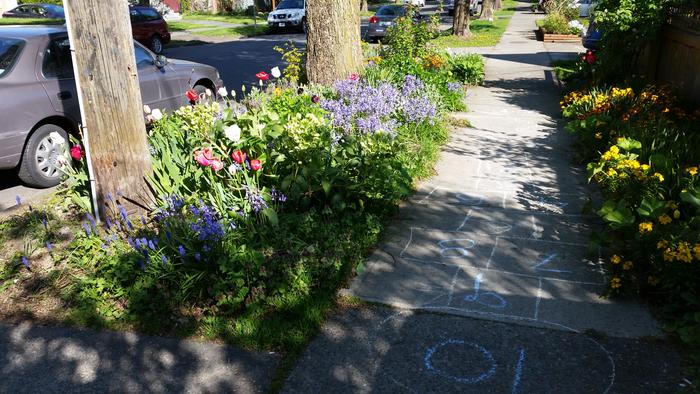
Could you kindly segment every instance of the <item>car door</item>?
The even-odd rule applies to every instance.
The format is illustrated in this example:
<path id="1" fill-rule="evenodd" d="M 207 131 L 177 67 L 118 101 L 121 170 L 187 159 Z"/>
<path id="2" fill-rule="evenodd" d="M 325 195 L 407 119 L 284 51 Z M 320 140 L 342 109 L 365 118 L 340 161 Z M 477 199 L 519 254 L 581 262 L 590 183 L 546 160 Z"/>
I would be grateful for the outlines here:
<path id="1" fill-rule="evenodd" d="M 30 12 L 31 8 L 30 6 L 20 6 L 16 8 L 13 12 L 13 17 L 22 18 L 30 18 L 31 16 Z"/>
<path id="2" fill-rule="evenodd" d="M 40 68 L 37 72 L 37 76 L 47 95 L 51 103 L 53 108 L 58 114 L 66 116 L 75 122 L 79 122 L 80 118 L 80 113 L 77 88 L 75 82 L 73 71 L 72 60 L 69 40 L 67 36 L 55 36 L 49 38 L 45 48 L 40 53 L 40 62 L 37 62 Z"/>
<path id="3" fill-rule="evenodd" d="M 147 29 L 144 25 L 144 20 L 143 16 L 138 9 L 132 8 L 130 10 L 130 15 L 132 30 L 132 34 L 134 39 L 142 43 L 146 37 L 147 33 Z"/>
<path id="4" fill-rule="evenodd" d="M 162 78 L 160 69 L 155 64 L 155 59 L 152 53 L 139 44 L 135 42 L 135 54 L 141 93 L 143 104 L 155 109 L 155 108 L 162 109 L 166 108 L 160 87 Z"/>

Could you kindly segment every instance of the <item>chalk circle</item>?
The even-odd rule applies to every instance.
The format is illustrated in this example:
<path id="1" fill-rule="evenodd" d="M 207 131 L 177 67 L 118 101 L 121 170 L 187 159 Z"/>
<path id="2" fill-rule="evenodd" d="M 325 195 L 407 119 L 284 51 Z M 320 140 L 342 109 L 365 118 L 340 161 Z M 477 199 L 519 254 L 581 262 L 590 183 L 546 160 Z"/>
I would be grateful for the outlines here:
<path id="1" fill-rule="evenodd" d="M 456 339 L 449 339 L 428 349 L 425 354 L 424 359 L 424 363 L 427 370 L 440 376 L 460 383 L 469 384 L 474 384 L 489 379 L 496 373 L 497 365 L 493 355 L 485 348 L 477 344 Z M 452 375 L 434 366 L 432 359 L 435 353 L 441 348 L 458 346 L 466 348 L 472 348 L 482 355 L 484 359 L 490 366 L 487 370 L 479 375 L 473 376 L 458 376 Z"/>
<path id="2" fill-rule="evenodd" d="M 457 258 L 462 257 L 469 256 L 468 248 L 469 249 L 476 247 L 476 243 L 473 239 L 455 239 L 439 241 L 438 245 L 441 249 L 440 253 L 442 257 L 449 258 Z M 457 253 L 449 253 L 453 251 Z M 455 245 L 450 247 L 450 244 Z M 459 243 L 465 243 L 463 245 Z"/>
<path id="3" fill-rule="evenodd" d="M 461 193 L 460 193 L 455 196 L 455 197 L 459 202 L 460 203 L 466 205 L 477 206 L 482 204 L 484 200 L 484 196 L 472 196 Z"/>
<path id="4" fill-rule="evenodd" d="M 503 309 L 508 305 L 504 298 L 497 294 L 493 292 L 481 292 L 474 295 L 468 295 L 464 297 L 464 300 L 468 302 L 475 302 L 482 305 L 492 308 L 499 309 Z M 485 299 L 490 299 L 496 302 L 490 302 Z"/>

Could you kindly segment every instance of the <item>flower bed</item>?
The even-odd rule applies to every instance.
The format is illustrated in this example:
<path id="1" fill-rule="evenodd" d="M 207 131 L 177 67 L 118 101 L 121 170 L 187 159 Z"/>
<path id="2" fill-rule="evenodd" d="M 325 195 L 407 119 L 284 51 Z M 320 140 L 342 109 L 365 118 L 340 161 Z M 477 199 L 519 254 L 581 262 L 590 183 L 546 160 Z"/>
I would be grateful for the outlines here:
<path id="1" fill-rule="evenodd" d="M 102 227 L 76 206 L 88 207 L 89 197 L 82 149 L 73 146 L 74 169 L 64 167 L 72 182 L 62 193 L 69 213 L 37 207 L 0 224 L 0 238 L 8 242 L 11 250 L 0 274 L 0 315 L 11 316 L 19 309 L 42 310 L 53 319 L 83 325 L 134 328 L 150 332 L 218 338 L 256 347 L 297 349 L 320 324 L 326 310 L 334 304 L 335 292 L 378 239 L 383 221 L 395 211 L 397 202 L 411 193 L 415 179 L 429 175 L 442 143 L 446 142 L 446 114 L 463 107 L 464 87 L 456 78 L 482 79 L 463 64 L 477 64 L 479 59 L 449 61 L 446 55 L 426 47 L 411 57 L 392 52 L 368 53 L 368 65 L 362 76 L 352 75 L 330 87 L 296 85 L 298 64 L 290 65 L 289 78 L 282 78 L 280 70 L 259 73 L 260 86 L 249 88 L 239 103 L 222 90 L 223 102 L 213 101 L 213 92 L 201 96 L 188 92 L 192 104 L 164 117 L 159 111 L 147 109 L 151 124 L 148 136 L 154 171 L 148 179 L 153 201 L 151 211 L 135 218 L 125 211 L 125 198 L 116 190 L 107 197 L 110 214 Z M 43 297 L 26 301 L 19 296 L 39 282 Z M 39 242 L 28 248 L 23 247 L 19 231 L 31 232 Z M 74 237 L 65 228 L 78 231 Z"/>
<path id="2" fill-rule="evenodd" d="M 700 346 L 700 295 L 697 291 L 700 280 L 700 183 L 698 167 L 700 163 L 700 134 L 696 133 L 700 111 L 684 108 L 668 89 L 648 86 L 640 90 L 627 87 L 598 88 L 568 94 L 562 102 L 564 116 L 569 119 L 568 127 L 578 138 L 580 151 L 587 162 L 590 178 L 601 187 L 605 200 L 598 213 L 608 225 L 608 231 L 595 240 L 609 247 L 610 290 L 615 293 L 654 295 L 653 299 L 674 319 L 681 322 L 676 328 L 684 340 Z"/>

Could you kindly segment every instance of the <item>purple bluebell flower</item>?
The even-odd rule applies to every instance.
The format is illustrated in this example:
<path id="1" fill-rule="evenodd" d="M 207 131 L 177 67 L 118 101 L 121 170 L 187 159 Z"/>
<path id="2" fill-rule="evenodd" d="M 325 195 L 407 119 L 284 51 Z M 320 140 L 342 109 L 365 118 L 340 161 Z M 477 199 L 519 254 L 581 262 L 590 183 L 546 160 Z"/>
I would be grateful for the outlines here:
<path id="1" fill-rule="evenodd" d="M 134 228 L 132 223 L 131 221 L 127 219 L 126 221 L 126 225 L 129 230 L 132 231 L 133 231 Z"/>
<path id="2" fill-rule="evenodd" d="M 24 256 L 21 257 L 21 262 L 27 269 L 31 270 L 28 259 Z"/>
<path id="3" fill-rule="evenodd" d="M 18 195 L 16 195 L 16 201 L 17 205 L 21 205 L 22 204 L 22 200 L 20 196 Z"/>
<path id="4" fill-rule="evenodd" d="M 108 248 L 107 244 L 103 243 L 100 245 L 103 250 L 108 250 Z"/>
<path id="5" fill-rule="evenodd" d="M 167 266 L 168 262 L 167 258 L 164 254 L 163 256 L 162 254 L 161 259 L 163 266 Z"/>
<path id="6" fill-rule="evenodd" d="M 48 252 L 51 253 L 53 249 L 53 246 L 50 241 L 46 241 L 45 245 Z"/>
<path id="7" fill-rule="evenodd" d="M 267 208 L 268 206 L 262 195 L 259 191 L 252 188 L 246 185 L 245 187 L 246 193 L 245 197 L 250 204 L 254 212 L 258 213 L 263 210 Z"/>
<path id="8" fill-rule="evenodd" d="M 463 86 L 461 83 L 455 82 L 449 82 L 448 85 L 448 91 L 453 92 L 460 90 L 464 87 Z"/>
<path id="9" fill-rule="evenodd" d="M 47 218 L 42 218 L 42 224 L 46 231 L 47 229 L 48 231 L 48 222 Z"/>
<path id="10" fill-rule="evenodd" d="M 108 230 L 111 230 L 112 226 L 112 223 L 110 218 L 108 216 L 105 220 L 106 224 Z"/>
<path id="11" fill-rule="evenodd" d="M 201 207 L 190 206 L 190 211 L 193 215 L 196 221 L 190 225 L 191 230 L 196 233 L 200 241 L 219 241 L 224 235 L 224 228 L 222 222 L 214 208 L 203 204 Z"/>
<path id="12" fill-rule="evenodd" d="M 117 206 L 121 216 L 122 220 L 127 221 L 128 219 L 128 214 L 125 208 L 120 204 Z"/>
<path id="13" fill-rule="evenodd" d="M 84 223 L 83 226 L 84 231 L 87 237 L 90 237 L 91 235 L 91 230 L 89 225 L 87 224 L 89 223 Z"/>
<path id="14" fill-rule="evenodd" d="M 106 197 L 108 201 L 113 202 L 113 196 L 111 192 L 108 192 L 106 195 Z"/>
<path id="15" fill-rule="evenodd" d="M 140 218 L 141 221 L 144 226 L 148 225 L 147 224 L 147 223 L 146 219 L 144 215 L 141 215 Z"/>
<path id="16" fill-rule="evenodd" d="M 156 247 L 153 241 L 149 239 L 147 244 L 149 248 L 153 251 L 157 250 L 156 249 Z"/>
<path id="17" fill-rule="evenodd" d="M 185 248 L 181 245 L 179 245 L 178 250 L 180 257 L 185 257 L 186 252 Z"/>
<path id="18" fill-rule="evenodd" d="M 94 218 L 90 213 L 86 213 L 86 217 L 89 222 L 93 232 L 96 234 L 97 234 L 97 230 L 96 223 Z"/>
<path id="19" fill-rule="evenodd" d="M 196 252 L 198 253 L 195 253 L 194 257 L 196 261 L 201 261 L 201 257 L 200 253 Z"/>

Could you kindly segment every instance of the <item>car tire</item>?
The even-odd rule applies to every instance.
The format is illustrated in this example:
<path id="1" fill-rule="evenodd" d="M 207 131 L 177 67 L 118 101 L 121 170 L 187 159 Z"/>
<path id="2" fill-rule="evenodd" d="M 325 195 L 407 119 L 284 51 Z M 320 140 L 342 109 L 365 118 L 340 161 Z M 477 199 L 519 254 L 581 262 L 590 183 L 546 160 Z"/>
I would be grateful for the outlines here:
<path id="1" fill-rule="evenodd" d="M 27 185 L 44 188 L 53 187 L 60 183 L 63 173 L 59 168 L 58 161 L 58 157 L 62 155 L 67 159 L 68 157 L 68 135 L 67 131 L 58 125 L 50 124 L 45 124 L 36 129 L 31 135 L 25 145 L 21 161 L 19 165 L 18 176 Z M 61 144 L 50 135 L 54 132 L 58 133 L 65 142 Z M 63 150 L 61 153 L 61 146 Z"/>
<path id="2" fill-rule="evenodd" d="M 164 45 L 161 37 L 157 35 L 153 35 L 155 36 L 152 36 L 149 42 L 149 47 L 154 53 L 158 55 L 162 54 Z"/>
<path id="3" fill-rule="evenodd" d="M 213 89 L 210 88 L 205 85 L 199 84 L 198 84 L 193 87 L 193 90 L 201 97 L 206 97 L 206 91 L 209 90 L 212 92 L 212 96 L 213 100 L 217 100 L 217 92 Z"/>

